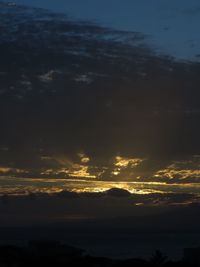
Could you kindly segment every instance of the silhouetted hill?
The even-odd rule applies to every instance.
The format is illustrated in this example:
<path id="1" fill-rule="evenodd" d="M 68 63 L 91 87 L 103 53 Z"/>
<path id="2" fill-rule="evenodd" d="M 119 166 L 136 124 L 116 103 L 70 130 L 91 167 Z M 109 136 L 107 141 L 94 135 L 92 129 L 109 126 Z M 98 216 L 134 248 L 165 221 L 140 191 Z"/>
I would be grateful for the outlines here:
<path id="1" fill-rule="evenodd" d="M 154 255 L 150 259 L 146 260 L 137 258 L 135 259 L 117 260 L 101 257 L 93 257 L 89 255 L 84 254 L 82 250 L 77 248 L 64 245 L 56 241 L 50 241 L 34 241 L 30 242 L 28 246 L 24 247 L 10 246 L 0 246 L 0 266 L 4 266 L 8 267 L 15 266 L 67 266 L 86 266 L 97 267 L 95 266 L 104 267 L 140 267 L 147 266 L 151 267 L 160 266 L 197 266 L 198 262 L 198 258 L 194 261 L 179 261 L 175 262 L 168 260 L 168 258 L 159 251 L 156 251 Z"/>

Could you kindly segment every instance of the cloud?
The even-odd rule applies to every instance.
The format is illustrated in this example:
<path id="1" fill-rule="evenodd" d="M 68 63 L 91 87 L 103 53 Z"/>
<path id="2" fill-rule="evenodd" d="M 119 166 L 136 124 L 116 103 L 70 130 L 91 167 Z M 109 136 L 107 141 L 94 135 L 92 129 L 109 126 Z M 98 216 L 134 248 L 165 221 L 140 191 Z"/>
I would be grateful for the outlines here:
<path id="1" fill-rule="evenodd" d="M 196 181 L 200 181 L 200 171 L 198 170 L 186 170 L 188 169 L 177 170 L 171 169 L 170 167 L 167 169 L 158 171 L 155 175 L 155 177 L 160 177 L 162 179 L 169 178 L 167 179 L 183 180 L 187 179 L 186 183 L 187 182 L 191 182 L 191 180 Z"/>
<path id="2" fill-rule="evenodd" d="M 38 76 L 39 80 L 45 83 L 49 83 L 53 81 L 57 76 L 61 74 L 61 72 L 57 70 L 49 70 L 47 73 L 43 74 L 42 74 Z"/>
<path id="3" fill-rule="evenodd" d="M 159 179 L 162 180 L 169 180 L 173 182 L 184 182 L 189 183 L 194 182 L 200 182 L 200 169 L 199 171 L 200 165 L 200 158 L 198 155 L 190 158 L 190 159 L 178 161 L 172 161 L 171 164 L 164 169 L 158 170 L 154 175 L 154 177 Z"/>
<path id="4" fill-rule="evenodd" d="M 120 156 L 116 156 L 115 161 L 116 159 L 115 166 L 118 167 L 128 167 L 129 164 L 132 167 L 138 166 L 143 160 L 144 159 L 132 158 L 125 158 Z"/>
<path id="5" fill-rule="evenodd" d="M 109 181 L 161 181 L 173 183 L 183 183 L 199 180 L 198 166 L 192 166 L 188 161 L 179 168 L 172 166 L 173 162 L 199 153 L 200 149 L 199 102 L 200 94 L 198 88 L 200 83 L 199 76 L 199 65 L 195 63 L 177 62 L 171 58 L 155 54 L 153 50 L 138 43 L 138 39 L 144 41 L 146 37 L 139 33 L 122 32 L 104 28 L 91 23 L 70 22 L 56 15 L 44 13 L 40 10 L 28 10 L 13 7 L 13 13 L 0 18 L 2 27 L 6 29 L 1 36 L 2 48 L 0 52 L 1 61 L 0 66 L 4 74 L 0 76 L 0 83 L 4 89 L 5 93 L 0 102 L 2 128 L 0 133 L 0 151 L 2 174 L 17 176 L 76 179 L 87 179 Z M 65 51 L 85 51 L 90 57 L 74 55 Z M 131 46 L 124 41 L 132 36 L 136 42 Z M 22 19 L 26 26 L 19 31 L 12 31 L 21 24 Z M 32 22 L 30 14 L 37 14 Z M 87 79 L 92 77 L 92 83 L 88 83 Z M 18 95 L 23 95 L 23 99 L 18 100 Z M 16 15 L 15 24 L 11 18 Z M 32 90 L 26 90 L 31 85 Z"/>
<path id="6" fill-rule="evenodd" d="M 9 175 L 13 174 L 18 175 L 23 174 L 27 174 L 29 173 L 28 170 L 15 168 L 8 167 L 4 167 L 0 166 L 0 175 L 4 174 L 5 175 Z"/>
<path id="7" fill-rule="evenodd" d="M 0 167 L 0 173 L 9 173 L 12 169 L 7 167 Z"/>
<path id="8" fill-rule="evenodd" d="M 78 153 L 78 155 L 80 158 L 82 163 L 88 163 L 90 160 L 90 158 L 83 153 Z"/>

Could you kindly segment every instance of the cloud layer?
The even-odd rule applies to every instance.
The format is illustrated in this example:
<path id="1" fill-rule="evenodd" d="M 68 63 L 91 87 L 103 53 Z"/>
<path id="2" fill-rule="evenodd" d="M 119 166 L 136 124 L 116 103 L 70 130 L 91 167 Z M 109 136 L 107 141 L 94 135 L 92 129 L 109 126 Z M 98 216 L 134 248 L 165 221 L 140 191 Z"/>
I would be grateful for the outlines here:
<path id="1" fill-rule="evenodd" d="M 0 121 L 2 125 L 0 135 L 0 172 L 2 176 L 26 177 L 94 179 L 105 181 L 142 181 L 176 183 L 199 183 L 200 120 L 199 91 L 199 64 L 194 62 L 179 62 L 169 57 L 159 56 L 146 45 L 146 36 L 137 32 L 123 32 L 101 27 L 93 23 L 70 21 L 64 14 L 63 16 L 38 9 L 31 9 L 19 6 L 1 3 L 1 15 L 0 19 L 3 33 L 0 38 L 0 95 Z"/>

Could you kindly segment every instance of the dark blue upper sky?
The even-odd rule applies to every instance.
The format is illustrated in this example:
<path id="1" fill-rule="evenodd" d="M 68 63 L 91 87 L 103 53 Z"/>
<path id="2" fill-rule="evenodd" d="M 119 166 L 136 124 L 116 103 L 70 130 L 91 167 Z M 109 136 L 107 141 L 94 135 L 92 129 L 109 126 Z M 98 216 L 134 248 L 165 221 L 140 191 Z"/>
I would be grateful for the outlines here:
<path id="1" fill-rule="evenodd" d="M 48 8 L 60 12 L 65 12 L 75 18 L 98 21 L 101 25 L 102 24 L 125 30 L 139 31 L 149 35 L 149 43 L 158 49 L 158 51 L 166 53 L 182 59 L 192 59 L 197 60 L 196 55 L 200 53 L 199 43 L 200 43 L 199 33 L 200 17 L 200 3 L 196 0 L 177 0 L 173 1 L 161 0 L 108 0 L 58 0 L 16 0 L 17 3 Z"/>

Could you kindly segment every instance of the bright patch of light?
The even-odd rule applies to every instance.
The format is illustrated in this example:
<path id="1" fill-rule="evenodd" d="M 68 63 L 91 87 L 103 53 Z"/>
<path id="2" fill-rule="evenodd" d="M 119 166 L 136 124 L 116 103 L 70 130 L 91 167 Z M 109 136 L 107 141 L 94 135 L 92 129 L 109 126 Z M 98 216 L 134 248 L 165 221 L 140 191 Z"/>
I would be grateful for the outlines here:
<path id="1" fill-rule="evenodd" d="M 90 178 L 95 179 L 96 177 L 96 175 L 91 175 L 89 171 L 89 167 L 87 166 L 85 166 L 79 165 L 77 169 L 73 170 L 70 171 L 69 174 L 70 177 L 77 177 Z"/>
<path id="2" fill-rule="evenodd" d="M 115 159 L 115 166 L 120 167 L 128 167 L 130 165 L 131 167 L 135 167 L 139 165 L 143 160 L 144 159 L 134 158 L 127 158 L 119 156 L 118 155 Z"/>

